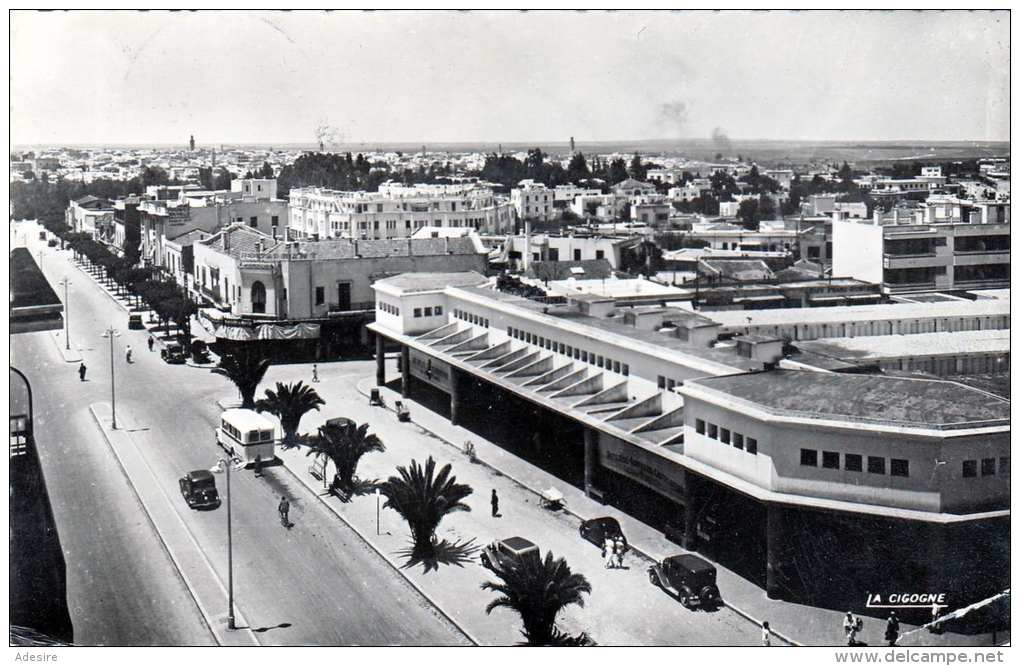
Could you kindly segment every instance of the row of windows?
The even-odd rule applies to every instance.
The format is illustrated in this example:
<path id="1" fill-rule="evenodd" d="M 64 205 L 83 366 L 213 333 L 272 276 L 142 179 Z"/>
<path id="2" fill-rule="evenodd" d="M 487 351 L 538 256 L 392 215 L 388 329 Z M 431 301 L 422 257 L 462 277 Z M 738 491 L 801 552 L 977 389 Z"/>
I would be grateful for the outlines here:
<path id="1" fill-rule="evenodd" d="M 997 474 L 1001 476 L 1010 476 L 1010 457 L 998 457 L 998 470 L 996 467 L 996 458 L 993 457 L 980 459 L 980 464 L 981 476 L 993 476 Z M 964 460 L 962 463 L 962 477 L 967 478 L 977 477 L 978 473 L 978 460 Z"/>
<path id="2" fill-rule="evenodd" d="M 683 380 L 677 380 L 660 375 L 657 379 L 657 384 L 660 389 L 672 390 L 679 386 L 683 386 Z"/>
<path id="3" fill-rule="evenodd" d="M 431 306 L 433 307 L 415 308 L 413 310 L 413 317 L 416 318 L 437 316 L 441 316 L 443 313 L 443 306 Z"/>
<path id="4" fill-rule="evenodd" d="M 703 435 L 727 445 L 731 445 L 735 448 L 745 451 L 753 455 L 757 455 L 758 445 L 756 438 L 746 436 L 740 433 L 733 432 L 729 429 L 718 426 L 700 419 L 695 419 L 695 428 L 697 433 Z"/>
<path id="5" fill-rule="evenodd" d="M 467 322 L 487 328 L 489 327 L 489 321 L 488 319 L 475 314 L 458 309 L 454 309 L 454 317 Z"/>
<path id="6" fill-rule="evenodd" d="M 398 316 L 400 315 L 400 311 L 399 307 L 394 306 L 384 301 L 380 301 L 378 304 L 378 308 L 384 312 L 393 315 Z M 441 314 L 441 307 L 440 312 Z"/>
<path id="7" fill-rule="evenodd" d="M 863 472 L 863 457 L 859 454 L 848 453 L 843 455 L 843 469 L 852 472 Z M 889 474 L 893 476 L 909 477 L 909 460 L 892 458 L 889 462 Z M 878 456 L 867 456 L 867 472 L 874 474 L 886 474 L 886 458 Z M 819 467 L 819 451 L 811 449 L 800 449 L 800 462 L 802 466 Z M 829 469 L 840 469 L 840 452 L 822 451 L 821 462 L 821 467 Z"/>
<path id="8" fill-rule="evenodd" d="M 582 349 L 573 347 L 557 341 L 512 327 L 508 327 L 507 332 L 509 336 L 529 344 L 537 345 L 542 348 L 568 356 L 580 361 L 629 377 L 629 365 Z"/>

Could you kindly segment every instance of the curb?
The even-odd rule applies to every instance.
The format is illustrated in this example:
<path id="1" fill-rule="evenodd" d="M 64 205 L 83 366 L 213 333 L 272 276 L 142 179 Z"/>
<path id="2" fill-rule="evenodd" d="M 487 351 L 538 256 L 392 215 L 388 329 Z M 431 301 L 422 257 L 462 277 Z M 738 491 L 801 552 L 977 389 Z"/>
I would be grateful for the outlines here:
<path id="1" fill-rule="evenodd" d="M 495 467 L 476 456 L 475 460 L 489 469 L 497 472 L 526 490 L 540 497 L 542 493 L 511 475 Z M 723 605 L 760 628 L 762 623 L 745 611 L 723 600 Z M 452 442 L 445 437 L 428 429 L 422 424 L 412 421 L 412 423 L 434 437 L 461 452 L 461 447 Z M 777 631 L 770 628 L 772 635 L 793 646 L 802 647 L 805 646 Z M 628 542 L 629 549 L 654 562 L 657 560 L 647 552 L 632 543 Z M 356 390 L 367 398 L 370 394 L 362 389 L 361 383 L 366 380 L 372 382 L 372 378 L 367 378 L 355 383 Z M 580 520 L 586 519 L 570 509 L 565 502 L 561 509 Z M 396 412 L 389 405 L 384 403 L 383 408 L 389 411 Z"/>
<path id="2" fill-rule="evenodd" d="M 98 286 L 102 292 L 106 294 L 115 304 L 127 313 L 132 314 L 129 308 L 125 306 L 112 294 L 93 276 L 72 257 L 70 260 L 78 269 Z"/>
<path id="3" fill-rule="evenodd" d="M 92 404 L 89 404 L 89 411 L 104 440 L 116 459 L 120 470 L 138 503 L 141 507 L 148 521 L 185 585 L 189 595 L 193 600 L 217 644 L 221 647 L 225 646 L 214 627 L 214 623 L 208 611 L 195 594 L 192 583 L 180 564 L 176 556 L 152 518 L 147 507 L 138 492 L 125 467 L 120 455 L 112 442 Z M 207 565 L 213 572 L 214 578 L 222 584 L 202 550 L 198 547 L 190 531 L 185 524 L 184 529 Z M 261 645 L 249 628 L 239 630 L 248 633 L 255 646 Z M 239 609 L 235 618 L 237 622 L 248 624 Z M 148 469 L 148 464 L 143 457 L 143 462 Z M 165 494 L 160 487 L 161 494 Z"/>
<path id="4" fill-rule="evenodd" d="M 284 462 L 282 466 L 294 479 L 313 495 L 332 513 L 345 524 L 367 545 L 376 553 L 400 575 L 427 601 L 448 621 L 472 643 L 477 647 L 483 644 L 449 614 L 423 589 L 397 565 L 379 548 L 354 524 L 341 514 L 320 495 L 307 485 L 301 477 Z"/>
<path id="5" fill-rule="evenodd" d="M 54 331 L 50 331 L 49 336 L 53 341 L 62 357 L 66 363 L 75 363 L 80 362 L 83 360 L 81 355 L 73 349 L 69 350 L 65 349 L 65 346 L 60 345 L 56 335 Z"/>

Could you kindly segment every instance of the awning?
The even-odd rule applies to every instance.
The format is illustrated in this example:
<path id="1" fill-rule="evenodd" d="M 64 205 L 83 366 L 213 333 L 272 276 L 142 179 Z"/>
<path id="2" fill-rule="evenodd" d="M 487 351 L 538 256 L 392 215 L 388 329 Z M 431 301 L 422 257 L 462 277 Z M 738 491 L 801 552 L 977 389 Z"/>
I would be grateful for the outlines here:
<path id="1" fill-rule="evenodd" d="M 265 324 L 257 326 L 257 338 L 261 340 L 281 340 L 304 339 L 316 339 L 320 337 L 320 324 L 304 323 L 289 325 Z"/>
<path id="2" fill-rule="evenodd" d="M 761 296 L 753 296 L 734 298 L 732 302 L 761 302 L 770 301 L 785 300 L 785 296 L 779 295 L 763 295 Z"/>
<path id="3" fill-rule="evenodd" d="M 817 296 L 811 295 L 808 300 L 812 301 L 829 302 L 846 300 L 849 297 L 840 295 L 830 296 Z"/>

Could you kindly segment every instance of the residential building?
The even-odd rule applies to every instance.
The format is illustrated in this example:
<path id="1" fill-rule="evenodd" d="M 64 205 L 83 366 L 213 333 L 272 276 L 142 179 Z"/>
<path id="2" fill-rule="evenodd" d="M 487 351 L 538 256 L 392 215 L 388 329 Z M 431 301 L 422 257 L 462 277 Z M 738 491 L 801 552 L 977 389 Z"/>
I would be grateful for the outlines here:
<path id="1" fill-rule="evenodd" d="M 653 195 L 657 192 L 655 185 L 629 178 L 614 185 L 611 189 L 612 193 L 618 196 L 625 197 L 635 197 L 645 195 Z"/>
<path id="2" fill-rule="evenodd" d="M 554 214 L 553 206 L 554 200 L 554 194 L 544 184 L 535 182 L 529 179 L 521 181 L 517 188 L 511 189 L 511 201 L 518 219 L 522 220 L 527 219 L 545 221 L 551 219 Z"/>
<path id="3" fill-rule="evenodd" d="M 871 221 L 842 220 L 833 222 L 833 269 L 835 273 L 882 284 L 885 294 L 895 293 L 1008 287 L 1010 278 L 1010 229 L 1007 204 L 1001 205 L 985 205 L 961 221 L 957 217 L 938 218 L 939 213 L 951 213 L 951 206 L 933 206 L 926 209 L 924 216 L 934 218 L 931 223 L 909 224 L 876 224 Z M 974 219 L 989 220 L 981 223 L 969 221 Z"/>
<path id="4" fill-rule="evenodd" d="M 789 190 L 795 175 L 793 170 L 785 169 L 767 169 L 769 170 L 764 170 L 763 175 L 777 182 L 783 190 Z"/>
<path id="5" fill-rule="evenodd" d="M 645 224 L 649 226 L 667 226 L 672 208 L 668 200 L 663 195 L 638 195 L 630 198 L 630 221 Z"/>
<path id="6" fill-rule="evenodd" d="M 668 192 L 668 196 L 671 200 L 679 202 L 689 202 L 700 197 L 706 192 L 711 191 L 711 184 L 710 179 L 696 178 L 691 181 L 679 187 L 670 188 Z"/>
<path id="7" fill-rule="evenodd" d="M 558 185 L 553 189 L 553 199 L 554 205 L 561 207 L 569 206 L 578 196 L 595 195 L 601 195 L 601 190 L 597 189 L 585 188 L 570 184 Z"/>
<path id="8" fill-rule="evenodd" d="M 587 218 L 593 217 L 598 220 L 610 221 L 620 218 L 624 209 L 628 204 L 628 198 L 614 194 L 583 194 L 576 196 L 569 209 L 578 217 Z"/>
<path id="9" fill-rule="evenodd" d="M 114 214 L 110 202 L 90 195 L 86 195 L 70 202 L 65 212 L 65 223 L 76 232 L 89 234 L 96 238 L 102 237 L 112 242 Z"/>
<path id="10" fill-rule="evenodd" d="M 689 238 L 705 241 L 712 249 L 729 250 L 784 251 L 789 252 L 797 248 L 800 233 L 795 226 L 797 221 L 791 221 L 795 228 L 787 228 L 786 222 L 780 221 L 762 221 L 757 230 L 750 230 L 735 224 L 724 222 L 712 222 L 693 225 L 692 230 L 687 234 Z"/>
<path id="11" fill-rule="evenodd" d="M 516 268 L 525 268 L 527 262 L 583 261 L 605 259 L 615 271 L 621 268 L 622 251 L 636 242 L 633 238 L 617 236 L 598 236 L 533 234 L 529 237 L 521 235 L 508 237 L 505 247 L 506 261 Z"/>
<path id="12" fill-rule="evenodd" d="M 291 239 L 384 239 L 409 237 L 423 227 L 464 228 L 488 234 L 506 234 L 514 228 L 513 209 L 509 203 L 496 197 L 492 190 L 469 183 L 453 185 L 426 185 L 406 186 L 391 183 L 381 185 L 378 192 L 344 192 L 319 188 L 296 188 L 290 191 L 288 230 Z"/>
<path id="13" fill-rule="evenodd" d="M 671 169 L 665 168 L 663 169 L 649 169 L 646 174 L 646 177 L 649 181 L 672 185 L 676 185 L 682 182 L 684 171 L 683 169 Z"/>

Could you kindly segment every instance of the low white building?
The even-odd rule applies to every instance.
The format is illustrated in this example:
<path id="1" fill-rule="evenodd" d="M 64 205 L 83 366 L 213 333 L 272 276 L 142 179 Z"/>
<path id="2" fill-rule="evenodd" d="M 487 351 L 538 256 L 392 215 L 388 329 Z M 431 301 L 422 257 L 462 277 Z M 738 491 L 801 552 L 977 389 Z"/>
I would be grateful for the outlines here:
<path id="1" fill-rule="evenodd" d="M 527 219 L 545 221 L 550 219 L 554 214 L 554 193 L 542 183 L 537 183 L 530 179 L 521 181 L 518 187 L 511 190 L 511 202 L 518 218 L 522 220 Z"/>

